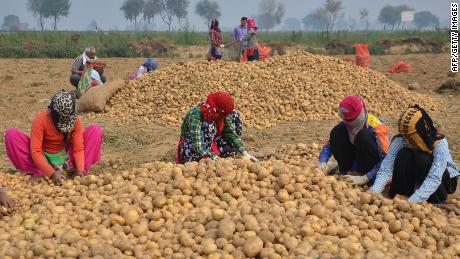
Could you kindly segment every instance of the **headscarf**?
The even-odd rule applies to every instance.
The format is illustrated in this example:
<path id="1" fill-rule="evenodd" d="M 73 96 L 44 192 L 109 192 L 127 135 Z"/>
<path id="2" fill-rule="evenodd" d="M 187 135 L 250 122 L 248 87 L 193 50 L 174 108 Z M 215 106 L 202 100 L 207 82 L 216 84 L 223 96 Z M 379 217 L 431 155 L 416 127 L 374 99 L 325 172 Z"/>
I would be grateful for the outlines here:
<path id="1" fill-rule="evenodd" d="M 417 105 L 413 105 L 403 112 L 398 122 L 398 129 L 404 140 L 408 144 L 413 148 L 417 150 L 425 152 L 431 154 L 434 148 L 437 144 L 439 140 L 443 138 L 443 137 L 434 126 L 432 120 L 429 116 L 424 109 Z"/>
<path id="2" fill-rule="evenodd" d="M 48 107 L 50 111 L 52 116 L 53 122 L 57 130 L 64 134 L 68 134 L 74 130 L 75 124 L 77 116 L 75 105 L 75 98 L 73 94 L 65 90 L 61 90 L 53 96 Z"/>
<path id="3" fill-rule="evenodd" d="M 83 59 L 83 64 L 86 65 L 87 61 L 95 62 L 97 59 L 96 55 L 94 58 L 95 59 L 92 59 L 89 57 L 88 56 L 86 53 L 87 51 L 85 50 L 82 55 Z"/>
<path id="4" fill-rule="evenodd" d="M 153 59 L 147 59 L 145 63 L 141 65 L 147 68 L 149 67 L 150 69 L 150 71 L 154 71 L 158 69 L 158 67 L 156 61 Z"/>
<path id="5" fill-rule="evenodd" d="M 201 112 L 205 120 L 208 122 L 214 121 L 217 126 L 217 136 L 221 135 L 223 131 L 225 121 L 225 117 L 233 112 L 234 108 L 234 101 L 232 97 L 229 93 L 225 92 L 213 92 L 207 96 L 206 101 L 201 104 Z"/>
<path id="6" fill-rule="evenodd" d="M 247 20 L 247 26 L 248 30 L 252 28 L 252 30 L 253 28 L 256 32 L 258 28 L 257 29 L 256 23 L 254 18 L 251 18 Z"/>
<path id="7" fill-rule="evenodd" d="M 356 136 L 360 130 L 367 127 L 368 116 L 366 107 L 362 98 L 358 96 L 348 96 L 339 104 L 339 115 L 343 120 L 347 128 L 348 133 L 351 143 L 354 143 Z"/>
<path id="8" fill-rule="evenodd" d="M 219 26 L 219 22 L 218 20 L 214 18 L 215 19 L 212 19 L 210 27 L 211 30 L 215 29 L 214 30 L 220 31 L 219 27 L 217 26 Z"/>

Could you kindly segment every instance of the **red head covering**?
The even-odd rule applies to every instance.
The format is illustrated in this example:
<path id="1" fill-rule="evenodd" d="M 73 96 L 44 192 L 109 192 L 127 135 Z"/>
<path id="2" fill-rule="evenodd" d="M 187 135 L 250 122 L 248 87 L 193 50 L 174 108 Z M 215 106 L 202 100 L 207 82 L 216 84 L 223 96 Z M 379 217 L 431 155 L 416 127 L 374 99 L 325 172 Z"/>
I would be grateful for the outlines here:
<path id="1" fill-rule="evenodd" d="M 252 28 L 256 31 L 257 31 L 257 25 L 256 27 L 255 19 L 251 18 L 249 20 L 248 18 L 247 24 L 247 28 L 248 30 Z"/>
<path id="2" fill-rule="evenodd" d="M 225 117 L 233 112 L 234 108 L 234 101 L 232 97 L 229 93 L 225 92 L 214 92 L 209 94 L 206 101 L 201 105 L 201 112 L 207 122 L 215 121 L 217 125 L 218 133 L 218 137 L 222 133 L 224 125 L 224 121 Z"/>
<path id="3" fill-rule="evenodd" d="M 361 113 L 365 107 L 363 100 L 358 96 L 348 96 L 344 99 L 343 99 L 339 106 L 339 115 L 343 120 L 348 121 L 352 121 L 356 119 Z"/>

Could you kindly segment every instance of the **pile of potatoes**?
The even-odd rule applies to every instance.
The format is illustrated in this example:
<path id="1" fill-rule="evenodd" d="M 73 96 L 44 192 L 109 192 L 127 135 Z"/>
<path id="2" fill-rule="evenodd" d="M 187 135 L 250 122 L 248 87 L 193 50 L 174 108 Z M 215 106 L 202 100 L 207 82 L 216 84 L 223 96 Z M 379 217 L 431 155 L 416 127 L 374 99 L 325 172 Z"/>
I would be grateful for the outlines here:
<path id="1" fill-rule="evenodd" d="M 426 204 L 412 204 L 398 197 L 390 199 L 355 188 L 333 176 L 325 176 L 319 169 L 307 165 L 294 158 L 279 160 L 273 158 L 257 164 L 244 159 L 224 159 L 216 161 L 204 160 L 183 165 L 161 162 L 153 162 L 131 170 L 113 174 L 92 175 L 67 181 L 63 187 L 57 187 L 43 180 L 31 186 L 28 177 L 20 174 L 0 174 L 0 184 L 9 188 L 11 194 L 19 203 L 18 211 L 0 220 L 0 254 L 7 258 L 65 258 L 123 258 L 127 256 L 141 258 L 245 258 L 249 257 L 272 258 L 395 258 L 452 258 L 460 255 L 460 218 L 447 214 L 440 209 Z"/>
<path id="2" fill-rule="evenodd" d="M 245 63 L 227 62 L 190 62 L 171 65 L 130 82 L 110 100 L 106 111 L 108 115 L 122 122 L 134 121 L 139 122 L 158 122 L 169 125 L 178 125 L 187 111 L 204 99 L 211 91 L 227 91 L 236 98 L 236 108 L 242 112 L 246 125 L 253 128 L 264 128 L 272 126 L 281 121 L 305 121 L 331 119 L 336 116 L 338 104 L 346 95 L 359 95 L 364 98 L 370 110 L 377 115 L 388 114 L 399 116 L 399 112 L 411 104 L 417 103 L 429 110 L 441 109 L 430 98 L 407 90 L 378 72 L 352 65 L 338 58 L 315 55 L 304 52 L 298 52 L 285 56 L 276 56 L 266 61 Z"/>

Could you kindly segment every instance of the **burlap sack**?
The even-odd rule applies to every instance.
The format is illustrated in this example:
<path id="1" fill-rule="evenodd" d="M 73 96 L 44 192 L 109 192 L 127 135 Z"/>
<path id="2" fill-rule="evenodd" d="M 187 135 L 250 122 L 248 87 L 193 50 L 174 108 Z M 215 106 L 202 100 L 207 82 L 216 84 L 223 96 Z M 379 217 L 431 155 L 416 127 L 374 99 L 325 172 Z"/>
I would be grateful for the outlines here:
<path id="1" fill-rule="evenodd" d="M 234 61 L 239 62 L 240 60 L 242 47 L 241 46 L 241 42 L 239 41 L 235 41 L 225 46 L 225 50 L 222 57 L 222 60 L 229 61 Z"/>
<path id="2" fill-rule="evenodd" d="M 107 103 L 109 99 L 125 85 L 125 80 L 117 80 L 111 81 L 106 83 L 102 86 L 93 87 L 84 93 L 82 97 L 78 100 L 77 105 L 77 112 L 81 113 L 86 112 L 103 112 Z"/>

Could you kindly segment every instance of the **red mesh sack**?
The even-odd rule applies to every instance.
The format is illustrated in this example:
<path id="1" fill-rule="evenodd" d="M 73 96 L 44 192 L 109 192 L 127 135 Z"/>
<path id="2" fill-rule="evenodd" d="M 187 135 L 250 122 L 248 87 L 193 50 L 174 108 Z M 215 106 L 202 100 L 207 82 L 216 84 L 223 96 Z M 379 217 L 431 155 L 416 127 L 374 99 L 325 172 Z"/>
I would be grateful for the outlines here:
<path id="1" fill-rule="evenodd" d="M 269 58 L 270 56 L 271 50 L 273 50 L 269 47 L 259 46 L 258 48 L 259 56 L 259 60 L 264 60 Z"/>
<path id="2" fill-rule="evenodd" d="M 389 73 L 392 74 L 404 72 L 409 73 L 413 72 L 412 71 L 412 67 L 411 65 L 406 63 L 403 61 L 398 61 L 394 66 L 390 68 Z"/>
<path id="3" fill-rule="evenodd" d="M 370 56 L 368 45 L 366 44 L 355 43 L 356 55 L 356 65 L 364 67 L 368 67 L 369 66 Z"/>

